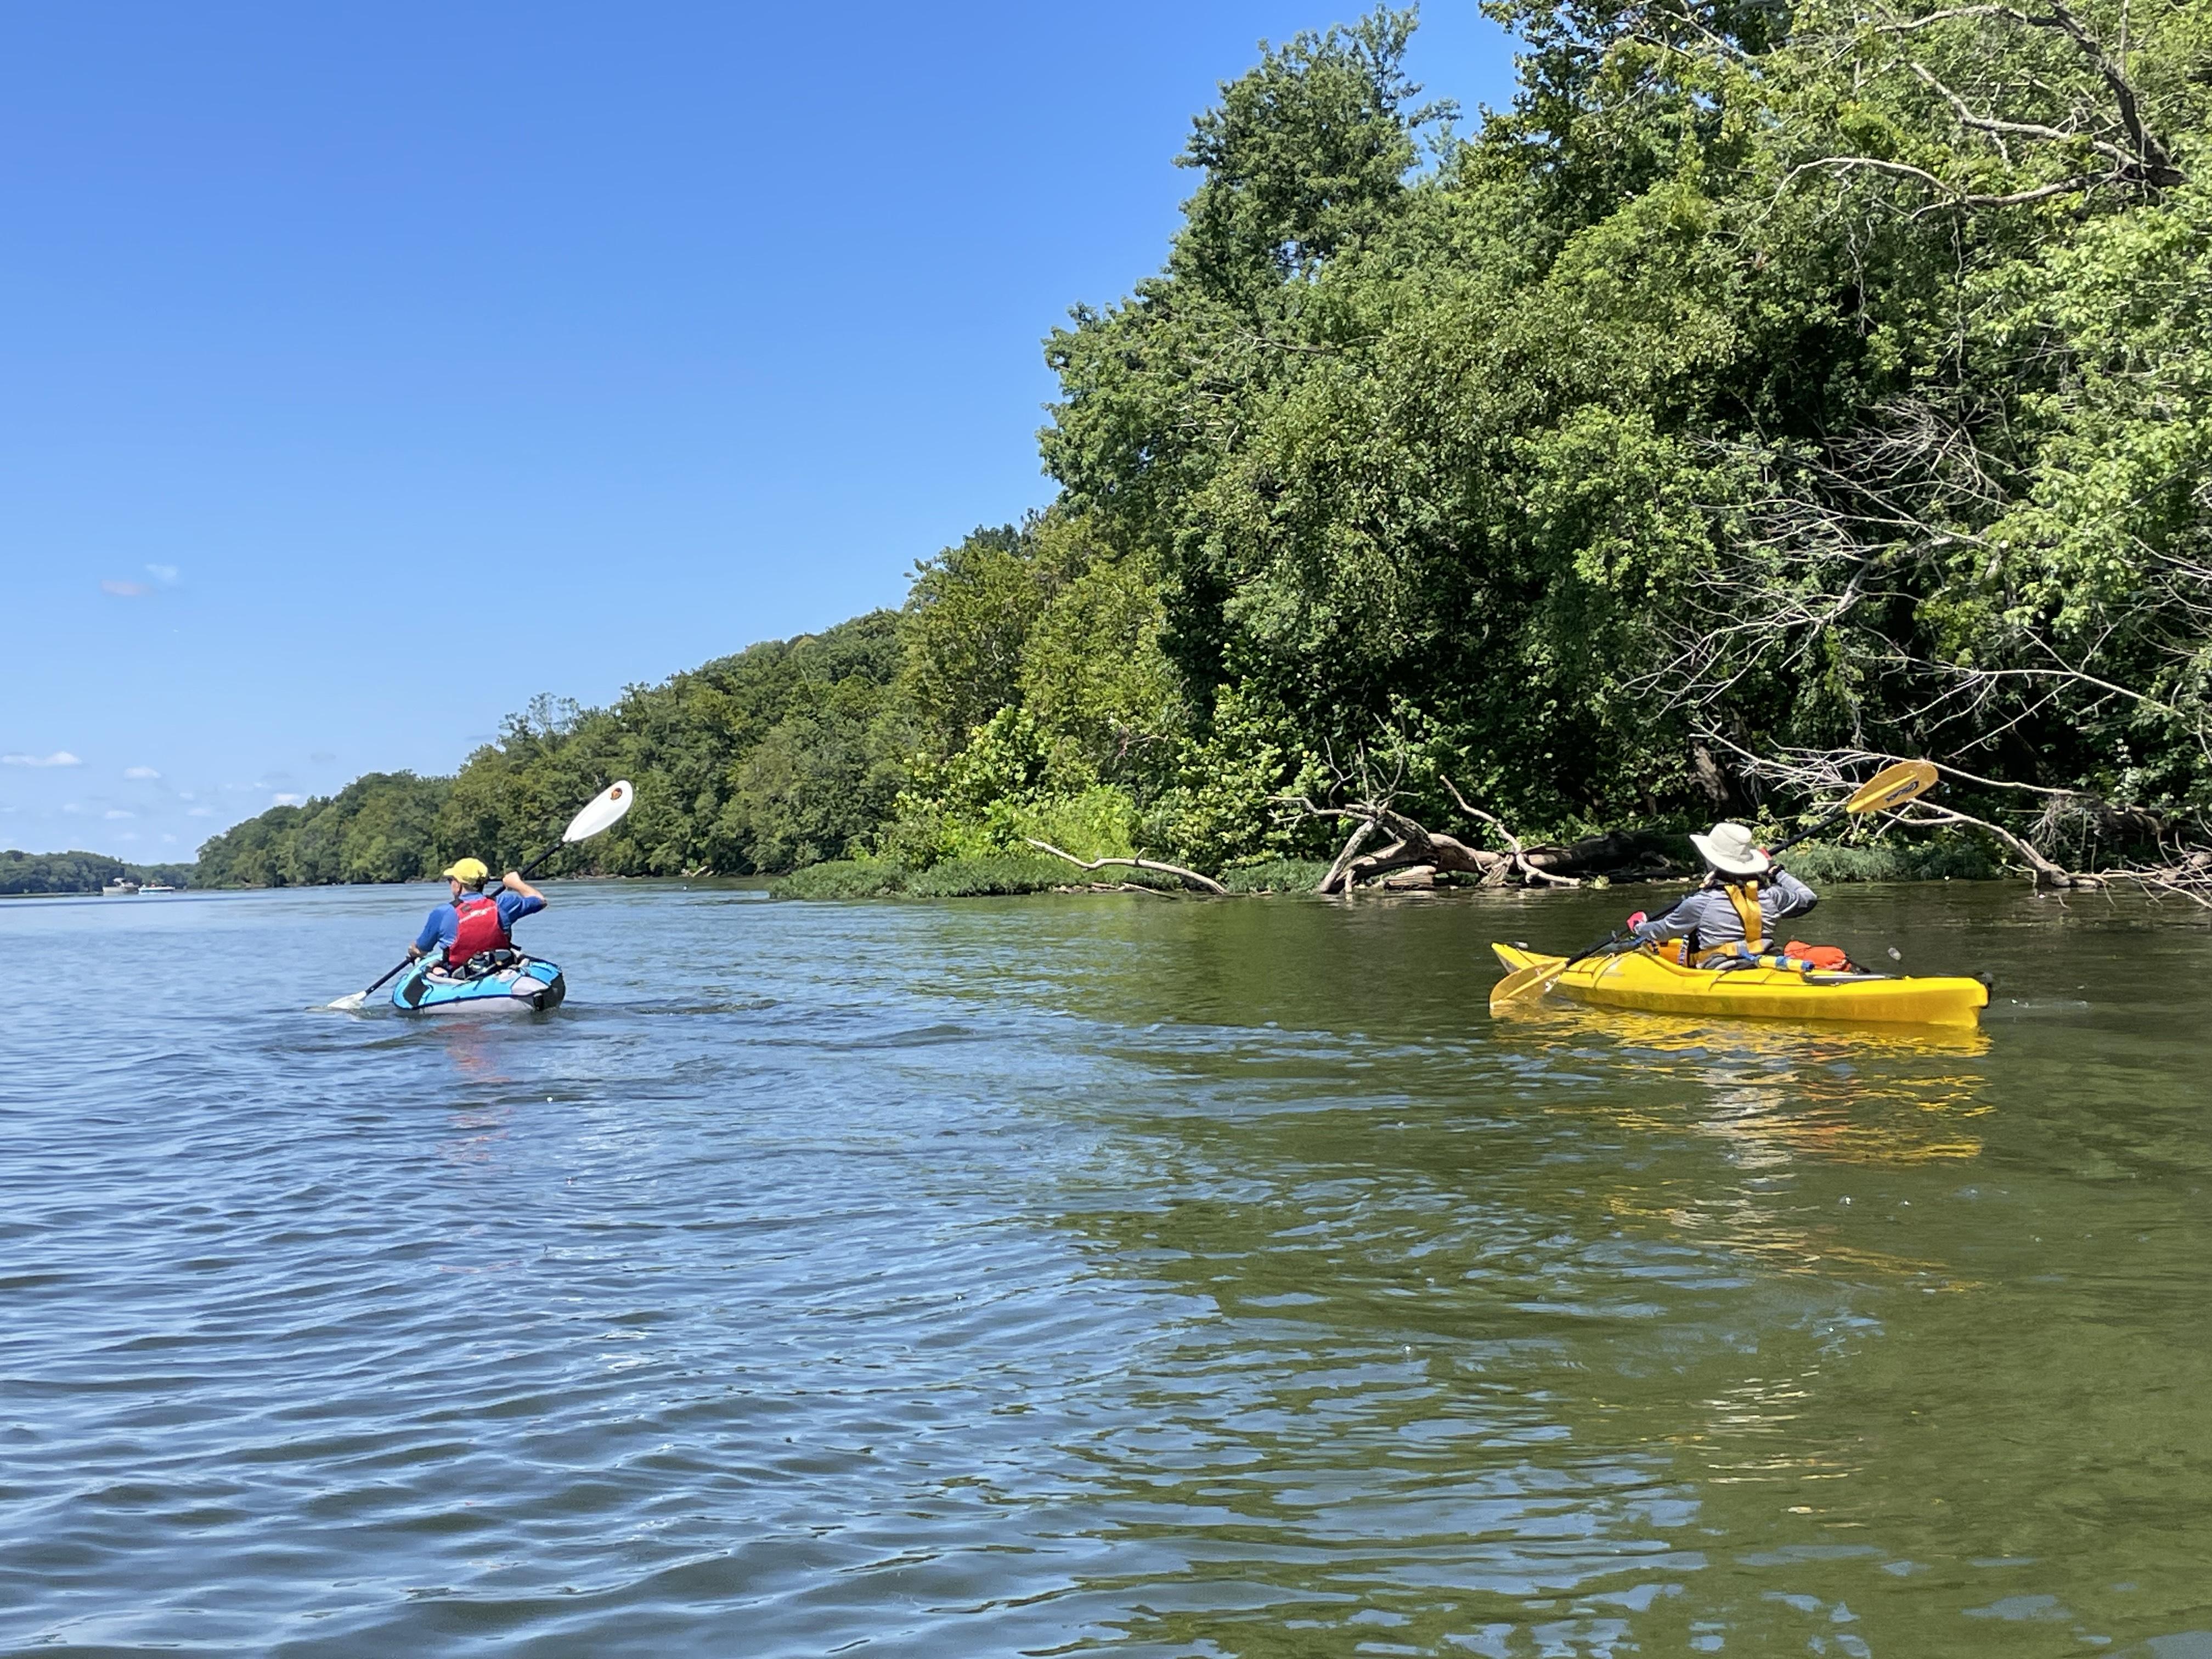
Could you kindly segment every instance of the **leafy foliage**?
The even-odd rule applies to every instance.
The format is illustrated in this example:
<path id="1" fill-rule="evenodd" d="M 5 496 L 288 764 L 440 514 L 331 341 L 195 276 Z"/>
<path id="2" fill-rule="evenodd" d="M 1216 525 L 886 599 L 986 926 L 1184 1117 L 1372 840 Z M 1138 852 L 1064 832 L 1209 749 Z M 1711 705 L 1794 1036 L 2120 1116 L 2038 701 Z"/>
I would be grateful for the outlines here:
<path id="1" fill-rule="evenodd" d="M 782 870 L 842 854 L 889 817 L 915 738 L 909 702 L 893 688 L 903 655 L 896 616 L 878 611 L 816 635 L 759 645 L 653 686 L 632 688 L 612 708 L 585 710 L 541 698 L 448 780 L 371 774 L 331 797 L 271 810 L 213 839 L 201 849 L 200 881 L 208 885 L 282 885 L 418 879 L 467 854 L 505 868 L 543 850 L 579 805 L 617 776 L 635 783 L 637 807 L 614 831 L 556 858 L 550 869 L 661 876 L 703 868 L 734 873 Z"/>
<path id="2" fill-rule="evenodd" d="M 1197 179 L 1161 269 L 1115 305 L 1080 308 L 1045 343 L 1060 391 L 1040 444 L 1059 499 L 1024 524 L 984 529 L 918 567 L 906 608 L 720 660 L 592 712 L 541 702 L 446 784 L 393 775 L 240 827 L 210 845 L 206 868 L 220 880 L 392 879 L 462 850 L 511 860 L 611 775 L 638 781 L 639 810 L 586 859 L 610 872 L 777 871 L 838 860 L 836 883 L 914 887 L 919 874 L 1047 841 L 1086 857 L 1142 853 L 1218 870 L 1289 871 L 1331 852 L 1330 830 L 1280 809 L 1361 768 L 1388 765 L 1409 811 L 1456 818 L 1446 781 L 1538 836 L 1758 811 L 1784 757 L 1811 751 L 1932 755 L 1966 773 L 1952 796 L 2020 828 L 2038 815 L 2099 846 L 2203 837 L 2212 794 L 2212 184 L 2200 182 L 2212 23 L 2205 0 L 2074 0 L 1893 10 L 1851 0 L 1491 0 L 1526 46 L 1514 105 L 1462 138 L 1403 72 L 1412 14 L 1387 10 L 1270 51 L 1196 120 L 1182 161 Z"/>

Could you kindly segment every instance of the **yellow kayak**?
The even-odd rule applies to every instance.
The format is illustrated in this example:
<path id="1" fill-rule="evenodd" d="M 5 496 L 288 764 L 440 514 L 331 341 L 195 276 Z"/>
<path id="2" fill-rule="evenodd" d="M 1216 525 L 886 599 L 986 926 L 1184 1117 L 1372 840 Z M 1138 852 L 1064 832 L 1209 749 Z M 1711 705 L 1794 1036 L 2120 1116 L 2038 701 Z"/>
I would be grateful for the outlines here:
<path id="1" fill-rule="evenodd" d="M 1674 965 L 1648 950 L 1620 955 L 1591 957 L 1562 973 L 1554 988 L 1570 997 L 1589 1004 L 1673 1014 L 1973 1027 L 1988 1000 L 1988 988 L 1980 980 L 1961 977 L 1921 977 L 1795 970 L 1761 967 L 1723 971 Z M 1492 949 L 1508 970 L 1547 966 L 1562 959 L 1497 943 Z"/>

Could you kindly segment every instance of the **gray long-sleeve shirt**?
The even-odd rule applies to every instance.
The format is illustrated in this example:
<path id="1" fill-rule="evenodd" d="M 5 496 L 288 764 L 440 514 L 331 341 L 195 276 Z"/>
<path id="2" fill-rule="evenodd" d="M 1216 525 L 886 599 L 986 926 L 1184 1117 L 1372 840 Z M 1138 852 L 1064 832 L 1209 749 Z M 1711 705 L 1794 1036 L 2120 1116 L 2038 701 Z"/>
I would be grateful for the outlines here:
<path id="1" fill-rule="evenodd" d="M 1728 895 L 1716 886 L 1693 890 L 1667 911 L 1647 921 L 1634 931 L 1639 941 L 1656 942 L 1684 938 L 1695 932 L 1701 949 L 1745 940 L 1742 922 Z M 1818 902 L 1818 895 L 1805 884 L 1782 869 L 1773 869 L 1760 879 L 1759 903 L 1770 948 L 1780 943 L 1775 931 L 1777 922 L 1811 911 Z"/>

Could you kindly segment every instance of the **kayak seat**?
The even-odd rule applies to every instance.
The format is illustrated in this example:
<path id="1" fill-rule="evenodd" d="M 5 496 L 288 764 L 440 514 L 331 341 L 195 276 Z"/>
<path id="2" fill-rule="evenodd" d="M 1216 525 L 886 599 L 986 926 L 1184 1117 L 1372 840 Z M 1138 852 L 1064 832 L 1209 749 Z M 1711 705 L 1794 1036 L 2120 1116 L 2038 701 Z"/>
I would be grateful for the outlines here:
<path id="1" fill-rule="evenodd" d="M 526 959 L 521 953 L 506 946 L 487 951 L 480 952 L 459 965 L 446 964 L 436 971 L 450 981 L 465 981 L 478 979 L 514 967 Z"/>
<path id="2" fill-rule="evenodd" d="M 1663 946 L 1652 951 L 1661 960 L 1679 965 L 1691 965 L 1701 971 L 1720 975 L 1756 969 L 1795 972 L 1810 980 L 1816 975 L 1822 980 L 1889 977 L 1859 967 L 1838 946 L 1811 946 L 1792 940 L 1781 953 L 1770 952 L 1754 956 L 1745 951 L 1740 944 L 1732 954 L 1710 956 L 1699 963 L 1679 964 L 1677 957 Z"/>

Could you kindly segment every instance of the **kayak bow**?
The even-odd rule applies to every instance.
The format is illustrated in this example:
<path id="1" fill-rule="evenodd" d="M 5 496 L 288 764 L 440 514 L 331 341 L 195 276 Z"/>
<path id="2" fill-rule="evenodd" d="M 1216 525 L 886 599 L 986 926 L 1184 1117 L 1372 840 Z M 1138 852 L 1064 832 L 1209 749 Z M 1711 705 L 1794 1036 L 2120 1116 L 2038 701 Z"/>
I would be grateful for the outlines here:
<path id="1" fill-rule="evenodd" d="M 1646 950 L 1592 957 L 1566 968 L 1556 979 L 1556 989 L 1577 1000 L 1594 1005 L 1672 1014 L 1973 1027 L 1989 999 L 1988 987 L 1978 979 L 1833 973 L 1754 967 L 1724 971 L 1680 967 Z M 1547 968 L 1563 959 L 1495 943 L 1492 949 L 1509 972 L 1532 967 Z"/>

